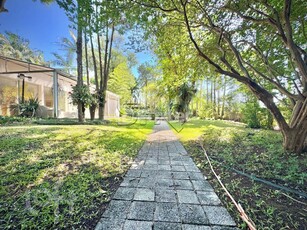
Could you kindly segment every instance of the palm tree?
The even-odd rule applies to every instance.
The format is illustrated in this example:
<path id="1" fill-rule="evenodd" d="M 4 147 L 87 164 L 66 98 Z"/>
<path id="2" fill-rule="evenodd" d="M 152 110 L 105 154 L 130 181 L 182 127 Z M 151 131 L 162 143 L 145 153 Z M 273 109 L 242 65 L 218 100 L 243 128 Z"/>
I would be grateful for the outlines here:
<path id="1" fill-rule="evenodd" d="M 14 33 L 6 31 L 4 34 L 0 34 L 0 55 L 9 57 L 21 60 L 38 64 L 46 64 L 44 60 L 42 51 L 30 49 L 30 41 Z"/>
<path id="2" fill-rule="evenodd" d="M 60 47 L 60 49 L 65 53 L 63 54 L 65 55 L 54 52 L 52 53 L 55 58 L 52 62 L 54 65 L 58 66 L 63 67 L 64 71 L 70 73 L 75 73 L 76 71 L 76 67 L 73 67 L 76 54 L 76 37 L 72 31 L 70 31 L 71 38 L 61 38 L 60 42 L 58 42 L 58 44 Z"/>
<path id="3" fill-rule="evenodd" d="M 179 118 L 182 118 L 183 122 L 186 122 L 187 120 L 189 109 L 189 105 L 192 99 L 196 92 L 194 85 L 191 85 L 187 83 L 183 83 L 178 89 L 178 102 L 176 106 L 176 110 L 183 116 Z"/>

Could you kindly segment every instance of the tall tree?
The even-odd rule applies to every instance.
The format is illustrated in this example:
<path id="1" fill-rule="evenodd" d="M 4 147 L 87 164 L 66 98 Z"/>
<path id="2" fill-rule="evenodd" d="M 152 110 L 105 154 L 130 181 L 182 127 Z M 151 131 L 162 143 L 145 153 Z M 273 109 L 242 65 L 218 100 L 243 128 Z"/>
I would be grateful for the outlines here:
<path id="1" fill-rule="evenodd" d="M 155 17 L 163 18 L 163 22 L 175 22 L 173 26 L 183 27 L 198 55 L 218 73 L 233 78 L 245 85 L 269 110 L 279 125 L 284 138 L 283 145 L 288 151 L 301 152 L 307 149 L 307 54 L 303 47 L 306 42 L 306 28 L 303 21 L 307 16 L 305 1 L 301 0 L 294 1 L 288 0 L 281 2 L 276 0 L 264 1 L 260 0 L 251 2 L 245 1 L 233 1 L 217 2 L 212 0 L 204 1 L 193 0 L 189 1 L 183 0 L 147 0 L 140 3 L 143 9 L 150 7 L 149 13 L 154 12 Z M 280 104 L 274 99 L 275 95 L 268 90 L 263 82 L 272 84 L 274 91 L 288 100 L 293 110 L 290 121 L 285 118 L 280 109 Z"/>
<path id="2" fill-rule="evenodd" d="M 86 24 L 85 15 L 87 7 L 86 0 L 56 0 L 60 7 L 64 9 L 69 19 L 71 20 L 73 28 L 76 29 L 77 35 L 76 43 L 77 65 L 77 86 L 75 89 L 79 92 L 80 96 L 80 97 L 77 104 L 78 108 L 78 118 L 79 122 L 84 122 L 84 102 L 82 102 L 83 97 L 81 96 L 80 92 L 83 92 L 82 87 L 83 89 L 83 74 L 82 51 L 83 41 L 82 37 L 84 28 Z"/>
<path id="3" fill-rule="evenodd" d="M 148 90 L 147 88 L 149 83 L 154 80 L 155 77 L 155 73 L 154 66 L 151 65 L 147 62 L 140 65 L 139 65 L 137 70 L 139 74 L 138 81 L 138 87 L 142 89 L 144 93 L 144 102 L 146 109 L 148 105 Z"/>
<path id="4" fill-rule="evenodd" d="M 93 12 L 91 18 L 92 27 L 92 31 L 96 34 L 98 49 L 98 57 L 95 62 L 96 62 L 99 69 L 99 76 L 97 72 L 98 87 L 97 91 L 99 104 L 99 119 L 104 120 L 104 109 L 106 97 L 106 93 L 108 86 L 108 82 L 109 78 L 112 55 L 114 37 L 115 31 L 121 22 L 121 17 L 122 15 L 119 10 L 119 1 L 103 1 L 93 0 L 92 2 Z"/>

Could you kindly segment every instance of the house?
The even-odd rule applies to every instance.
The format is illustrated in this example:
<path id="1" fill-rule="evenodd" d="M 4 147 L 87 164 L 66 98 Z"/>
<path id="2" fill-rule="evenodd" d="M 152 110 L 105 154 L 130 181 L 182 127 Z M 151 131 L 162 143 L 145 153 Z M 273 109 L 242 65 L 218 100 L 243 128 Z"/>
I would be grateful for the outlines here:
<path id="1" fill-rule="evenodd" d="M 40 106 L 37 112 L 39 117 L 72 118 L 77 118 L 77 107 L 72 104 L 69 94 L 72 90 L 72 87 L 77 84 L 76 77 L 61 71 L 57 69 L 10 58 L 2 56 L 0 56 L 0 115 L 5 116 L 9 116 L 16 115 L 16 105 L 19 101 L 31 98 L 38 98 Z M 117 94 L 107 91 L 105 110 L 105 118 L 115 117 L 119 117 L 120 98 Z M 89 111 L 86 109 L 86 118 L 90 117 Z"/>

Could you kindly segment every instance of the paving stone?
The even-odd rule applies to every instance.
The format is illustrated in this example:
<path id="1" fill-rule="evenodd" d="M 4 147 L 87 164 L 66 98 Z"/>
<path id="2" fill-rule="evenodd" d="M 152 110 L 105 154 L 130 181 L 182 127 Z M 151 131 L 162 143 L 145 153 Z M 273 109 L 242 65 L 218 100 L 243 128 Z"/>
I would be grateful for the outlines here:
<path id="1" fill-rule="evenodd" d="M 169 163 L 173 166 L 174 165 L 182 166 L 183 164 L 183 162 L 181 161 L 177 161 L 171 160 L 170 162 L 172 163 Z"/>
<path id="2" fill-rule="evenodd" d="M 170 179 L 172 178 L 172 174 L 171 171 L 163 171 L 165 170 L 158 172 L 156 178 L 157 181 L 161 179 Z"/>
<path id="3" fill-rule="evenodd" d="M 208 225 L 209 223 L 209 222 L 201 206 L 200 205 L 184 204 L 179 204 L 179 209 L 181 217 L 182 223 L 191 224 L 203 224 Z"/>
<path id="4" fill-rule="evenodd" d="M 178 154 L 177 153 L 174 157 L 174 155 L 171 157 L 170 158 L 171 161 L 181 161 L 182 159 L 180 155 Z"/>
<path id="5" fill-rule="evenodd" d="M 157 165 L 158 163 L 156 159 L 148 159 L 150 160 L 146 160 L 145 165 Z"/>
<path id="6" fill-rule="evenodd" d="M 155 194 L 154 190 L 150 189 L 143 188 L 145 189 L 138 188 L 135 193 L 134 200 L 147 201 L 154 201 L 155 199 Z"/>
<path id="7" fill-rule="evenodd" d="M 157 173 L 157 171 L 153 170 L 142 170 L 141 177 L 145 178 L 146 177 L 155 177 Z"/>
<path id="8" fill-rule="evenodd" d="M 196 172 L 187 172 L 188 175 L 191 180 L 202 180 L 206 179 L 203 175 L 202 173 Z"/>
<path id="9" fill-rule="evenodd" d="M 176 165 L 172 165 L 171 168 L 172 171 L 186 171 L 184 166 Z"/>
<path id="10" fill-rule="evenodd" d="M 154 220 L 157 221 L 176 222 L 180 222 L 179 212 L 178 211 L 178 207 L 176 203 L 157 203 L 156 208 Z"/>
<path id="11" fill-rule="evenodd" d="M 218 197 L 215 192 L 211 191 L 197 191 L 196 193 L 199 200 L 202 205 L 220 205 L 221 203 L 220 199 Z"/>
<path id="12" fill-rule="evenodd" d="M 186 165 L 184 166 L 186 170 L 186 171 L 195 172 L 200 172 L 200 170 L 194 165 L 196 164 L 192 165 Z"/>
<path id="13" fill-rule="evenodd" d="M 135 188 L 123 187 L 119 187 L 114 196 L 113 195 L 113 199 L 126 200 L 132 200 L 134 196 L 136 190 Z"/>
<path id="14" fill-rule="evenodd" d="M 190 190 L 178 190 L 176 191 L 177 193 L 179 203 L 192 204 L 199 204 L 199 202 L 195 192 Z"/>
<path id="15" fill-rule="evenodd" d="M 128 214 L 128 219 L 141 220 L 147 220 L 152 221 L 154 216 L 155 207 L 155 203 L 154 202 L 150 202 L 134 201 L 131 205 L 130 211 Z"/>
<path id="16" fill-rule="evenodd" d="M 193 162 L 192 158 L 190 156 L 186 155 L 181 155 L 182 160 L 185 161 L 189 161 Z"/>
<path id="17" fill-rule="evenodd" d="M 171 188 L 173 185 L 173 180 L 171 179 L 160 179 L 156 181 L 155 185 L 158 187 Z"/>
<path id="18" fill-rule="evenodd" d="M 122 187 L 137 187 L 139 180 L 139 178 L 127 177 L 125 177 L 124 180 L 120 185 Z"/>
<path id="19" fill-rule="evenodd" d="M 170 157 L 174 157 L 181 156 L 180 153 L 177 152 L 177 149 L 171 152 L 170 150 L 169 155 Z"/>
<path id="20" fill-rule="evenodd" d="M 174 180 L 174 186 L 176 189 L 185 190 L 194 190 L 192 184 L 189 180 Z"/>
<path id="21" fill-rule="evenodd" d="M 112 200 L 109 205 L 106 211 L 104 212 L 103 217 L 105 217 L 114 219 L 118 218 L 122 219 L 126 218 L 128 212 L 130 207 L 131 202 L 130 201 L 116 200 Z"/>
<path id="22" fill-rule="evenodd" d="M 154 165 L 145 164 L 147 165 L 143 165 L 142 169 L 147 170 L 157 170 L 158 166 L 156 164 Z"/>
<path id="23" fill-rule="evenodd" d="M 140 177 L 142 171 L 141 170 L 137 170 L 132 169 L 128 170 L 128 171 L 125 176 L 126 177 L 131 177 L 135 178 Z"/>
<path id="24" fill-rule="evenodd" d="M 199 225 L 195 225 L 185 224 L 181 227 L 184 227 L 181 229 L 186 230 L 211 230 L 211 227 L 209 226 Z"/>
<path id="25" fill-rule="evenodd" d="M 235 223 L 227 211 L 224 207 L 208 206 L 203 206 L 203 208 L 209 220 L 210 224 L 215 225 L 222 225 L 233 226 L 237 225 Z"/>
<path id="26" fill-rule="evenodd" d="M 152 230 L 153 222 L 145 221 L 140 221 L 126 220 L 125 225 L 124 223 L 124 228 L 122 229 L 127 230 Z"/>
<path id="27" fill-rule="evenodd" d="M 159 202 L 174 202 L 178 201 L 176 199 L 176 194 L 175 190 L 170 190 L 158 188 L 157 190 L 156 188 L 156 201 Z"/>
<path id="28" fill-rule="evenodd" d="M 138 187 L 150 188 L 154 188 L 155 186 L 155 179 L 151 178 L 141 178 L 138 184 Z"/>
<path id="29" fill-rule="evenodd" d="M 214 191 L 212 187 L 209 183 L 208 181 L 202 180 L 192 180 L 192 184 L 193 184 L 195 190 L 208 191 Z"/>
<path id="30" fill-rule="evenodd" d="M 96 224 L 95 230 L 111 230 L 109 229 L 116 230 L 122 230 L 125 220 L 123 219 L 116 219 L 102 218 L 97 225 Z"/>
<path id="31" fill-rule="evenodd" d="M 175 179 L 187 179 L 188 181 L 189 177 L 189 176 L 187 172 L 172 172 L 174 180 Z"/>
<path id="32" fill-rule="evenodd" d="M 212 230 L 239 230 L 239 229 L 235 227 L 221 226 L 212 226 Z"/>
<path id="33" fill-rule="evenodd" d="M 170 171 L 171 169 L 170 165 L 165 165 L 161 164 L 163 165 L 158 165 L 158 170 L 166 170 Z"/>
<path id="34" fill-rule="evenodd" d="M 154 224 L 154 228 L 152 229 L 157 230 L 181 230 L 182 228 L 181 229 L 181 225 L 180 223 L 176 223 L 162 222 L 155 222 Z"/>

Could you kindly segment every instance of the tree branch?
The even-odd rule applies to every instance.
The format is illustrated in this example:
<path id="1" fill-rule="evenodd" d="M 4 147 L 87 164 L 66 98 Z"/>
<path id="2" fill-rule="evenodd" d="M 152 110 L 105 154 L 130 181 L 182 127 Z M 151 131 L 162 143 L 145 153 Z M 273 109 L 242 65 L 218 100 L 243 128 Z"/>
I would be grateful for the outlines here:
<path id="1" fill-rule="evenodd" d="M 133 2 L 139 5 L 149 8 L 158 9 L 164 12 L 169 12 L 176 11 L 180 12 L 178 8 L 175 6 L 174 8 L 170 8 L 168 9 L 161 6 L 155 1 L 150 1 L 154 3 L 153 4 L 149 4 L 135 0 L 130 0 Z"/>

